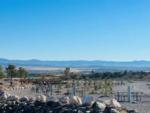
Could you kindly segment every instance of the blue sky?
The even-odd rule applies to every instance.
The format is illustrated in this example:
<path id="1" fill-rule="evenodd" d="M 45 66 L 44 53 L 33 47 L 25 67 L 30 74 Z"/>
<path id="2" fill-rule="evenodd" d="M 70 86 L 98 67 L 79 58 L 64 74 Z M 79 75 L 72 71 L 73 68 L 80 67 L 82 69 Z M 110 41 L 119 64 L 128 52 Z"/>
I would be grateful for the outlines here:
<path id="1" fill-rule="evenodd" d="M 114 60 L 119 61 L 126 60 L 150 60 L 150 4 L 150 0 L 0 0 L 0 58 L 19 59 L 30 59 L 53 60 Z"/>

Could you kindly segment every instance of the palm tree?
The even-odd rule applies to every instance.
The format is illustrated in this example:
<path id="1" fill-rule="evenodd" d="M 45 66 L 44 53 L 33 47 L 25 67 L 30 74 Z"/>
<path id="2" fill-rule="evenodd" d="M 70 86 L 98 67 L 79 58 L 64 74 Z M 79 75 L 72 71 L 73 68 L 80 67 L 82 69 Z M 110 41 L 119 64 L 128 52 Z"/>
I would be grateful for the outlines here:
<path id="1" fill-rule="evenodd" d="M 10 86 L 14 85 L 13 84 L 12 78 L 16 76 L 16 67 L 13 65 L 8 65 L 7 69 L 6 67 L 7 76 L 10 77 Z"/>

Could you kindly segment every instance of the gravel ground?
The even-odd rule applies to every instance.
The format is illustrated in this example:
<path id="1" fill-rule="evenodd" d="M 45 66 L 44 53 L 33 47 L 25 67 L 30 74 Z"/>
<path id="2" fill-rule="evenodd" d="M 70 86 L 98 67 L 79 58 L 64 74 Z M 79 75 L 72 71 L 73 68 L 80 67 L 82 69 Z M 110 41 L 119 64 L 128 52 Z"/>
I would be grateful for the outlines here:
<path id="1" fill-rule="evenodd" d="M 142 92 L 146 95 L 149 95 L 150 93 L 150 82 L 148 81 L 139 81 L 129 82 L 125 81 L 125 85 L 115 85 L 117 86 L 113 87 L 113 91 L 116 92 L 126 92 L 127 91 L 127 87 L 130 86 L 132 86 L 132 90 L 136 92 Z"/>
<path id="2" fill-rule="evenodd" d="M 143 92 L 143 95 L 146 95 L 142 97 L 142 102 L 136 103 L 135 104 L 131 103 L 120 103 L 125 107 L 127 107 L 127 109 L 134 109 L 139 113 L 150 113 L 150 82 L 148 81 L 139 81 L 129 82 L 125 81 L 125 85 L 121 85 L 113 87 L 113 91 L 116 92 L 127 92 L 127 88 L 129 85 L 132 86 L 132 90 L 135 92 Z"/>
<path id="3" fill-rule="evenodd" d="M 143 103 L 134 104 L 130 103 L 121 103 L 122 105 L 126 107 L 126 108 L 130 110 L 133 109 L 137 111 L 139 113 L 150 113 L 150 102 L 145 102 Z"/>

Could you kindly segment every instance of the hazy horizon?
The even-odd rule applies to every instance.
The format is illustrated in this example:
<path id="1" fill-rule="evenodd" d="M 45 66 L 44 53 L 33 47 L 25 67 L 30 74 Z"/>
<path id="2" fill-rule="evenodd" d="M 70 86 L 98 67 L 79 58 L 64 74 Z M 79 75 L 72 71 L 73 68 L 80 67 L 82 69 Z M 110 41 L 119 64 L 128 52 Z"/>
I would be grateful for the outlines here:
<path id="1" fill-rule="evenodd" d="M 136 60 L 132 59 L 127 60 L 121 59 L 123 60 L 111 59 L 113 60 L 109 59 L 46 59 L 32 58 L 8 58 L 10 57 L 6 58 L 8 57 L 3 58 L 5 57 L 0 57 L 0 59 L 13 60 L 25 60 L 23 61 L 29 60 L 33 60 L 46 61 L 104 61 L 108 62 L 106 61 L 111 62 L 111 61 L 114 62 L 127 62 L 140 61 L 150 61 L 150 59 L 147 60 L 143 59 L 134 59 Z"/>
<path id="2" fill-rule="evenodd" d="M 137 62 L 135 61 L 140 62 L 145 61 L 146 62 L 150 62 L 150 60 L 107 60 L 95 59 L 97 60 L 92 59 L 88 60 L 90 59 L 70 59 L 72 60 L 68 59 L 61 59 L 63 60 L 59 59 L 60 60 L 52 59 L 35 59 L 37 58 L 23 59 L 20 58 L 18 59 L 4 58 L 0 58 L 0 60 L 15 60 L 28 61 L 32 60 L 31 61 L 33 60 L 34 62 L 34 60 L 41 61 L 100 61 L 104 62 L 102 61 L 107 62 Z"/>

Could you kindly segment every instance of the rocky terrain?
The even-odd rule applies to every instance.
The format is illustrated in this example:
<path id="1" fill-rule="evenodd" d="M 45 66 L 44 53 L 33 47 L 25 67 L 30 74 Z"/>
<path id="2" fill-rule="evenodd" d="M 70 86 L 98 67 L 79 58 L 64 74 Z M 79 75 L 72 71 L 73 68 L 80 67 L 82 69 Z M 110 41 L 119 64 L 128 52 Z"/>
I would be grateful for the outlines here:
<path id="1" fill-rule="evenodd" d="M 47 97 L 44 95 L 40 95 L 35 98 L 21 97 L 19 97 L 15 95 L 14 96 L 7 94 L 3 91 L 1 91 L 0 94 L 0 113 L 137 113 L 133 110 L 130 110 L 130 111 L 123 107 L 122 106 L 121 104 L 114 99 L 110 100 L 102 101 L 93 100 L 95 99 L 91 96 L 86 96 L 81 99 L 81 98 L 77 96 L 67 97 L 63 97 L 56 99 L 55 99 L 51 97 Z"/>
<path id="2" fill-rule="evenodd" d="M 48 93 L 50 95 L 45 95 L 45 93 L 41 91 L 37 92 L 31 89 L 35 87 L 35 86 L 31 84 L 26 85 L 24 86 L 20 86 L 19 84 L 9 88 L 9 83 L 7 82 L 1 82 L 3 83 L 5 87 L 1 88 L 3 89 L 0 94 L 0 113 L 27 113 L 27 111 L 30 113 L 135 113 L 135 112 L 140 113 L 150 113 L 149 109 L 150 105 L 150 98 L 148 97 L 149 91 L 149 82 L 143 81 L 136 81 L 134 82 L 124 82 L 124 85 L 114 85 L 113 88 L 113 92 L 117 92 L 119 91 L 123 92 L 127 91 L 127 87 L 128 85 L 135 86 L 137 86 L 132 89 L 134 91 L 138 91 L 143 92 L 142 101 L 138 102 L 131 103 L 127 102 L 120 102 L 120 103 L 115 100 L 113 96 L 109 97 L 103 97 L 99 94 L 91 94 L 87 93 L 86 92 L 84 96 L 75 96 L 75 97 L 71 95 L 65 96 L 64 94 L 67 90 L 62 84 L 61 88 L 58 90 L 62 92 L 58 96 L 55 92 L 55 87 L 53 90 L 53 95 L 52 95 Z M 92 88 L 91 84 L 90 88 L 89 92 Z M 45 87 L 43 85 L 42 89 Z M 117 106 L 116 108 L 116 104 L 117 102 Z M 114 108 L 116 111 L 114 112 Z M 81 83 L 80 86 L 81 88 Z"/>

